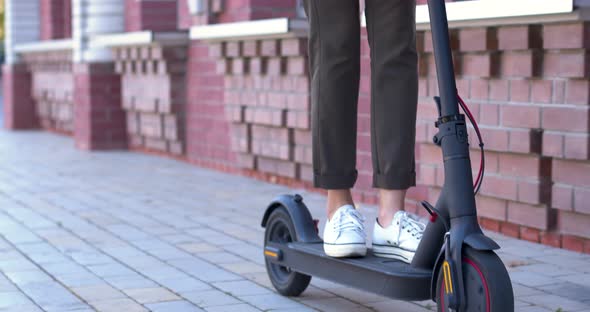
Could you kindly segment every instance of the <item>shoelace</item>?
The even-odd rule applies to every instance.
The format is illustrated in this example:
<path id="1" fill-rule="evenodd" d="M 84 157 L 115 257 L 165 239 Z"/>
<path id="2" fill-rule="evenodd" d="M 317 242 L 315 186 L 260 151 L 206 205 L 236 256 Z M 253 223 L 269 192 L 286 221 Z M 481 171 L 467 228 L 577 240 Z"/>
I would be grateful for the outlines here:
<path id="1" fill-rule="evenodd" d="M 338 238 L 343 231 L 352 230 L 364 236 L 365 235 L 364 230 L 364 217 L 354 208 L 353 211 L 349 210 L 345 212 L 340 213 L 336 215 L 332 223 L 334 228 L 338 233 Z"/>
<path id="2" fill-rule="evenodd" d="M 413 219 L 410 216 L 406 215 L 399 219 L 401 219 L 399 229 L 398 238 L 401 237 L 401 233 L 404 229 L 419 240 L 422 238 L 423 233 L 425 229 L 425 225 L 420 222 Z"/>

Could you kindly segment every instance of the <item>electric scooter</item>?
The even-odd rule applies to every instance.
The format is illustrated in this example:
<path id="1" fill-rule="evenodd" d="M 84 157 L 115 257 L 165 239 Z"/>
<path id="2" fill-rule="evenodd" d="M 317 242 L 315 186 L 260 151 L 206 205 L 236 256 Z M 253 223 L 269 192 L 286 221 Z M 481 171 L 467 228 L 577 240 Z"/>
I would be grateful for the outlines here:
<path id="1" fill-rule="evenodd" d="M 434 98 L 440 115 L 435 124 L 439 131 L 432 140 L 442 148 L 444 163 L 445 183 L 435 207 L 423 200 L 422 205 L 431 216 L 412 262 L 408 264 L 393 259 L 374 257 L 370 249 L 367 256 L 362 258 L 331 258 L 323 252 L 323 243 L 318 234 L 317 226 L 300 195 L 281 195 L 272 201 L 264 214 L 262 225 L 265 229 L 264 253 L 267 272 L 273 285 L 280 294 L 287 296 L 298 296 L 305 290 L 314 276 L 395 299 L 411 301 L 432 299 L 437 303 L 438 311 L 463 311 L 508 312 L 514 311 L 514 301 L 512 285 L 505 266 L 495 252 L 500 247 L 492 239 L 484 235 L 478 223 L 475 196 L 482 182 L 485 161 L 480 133 L 471 113 L 457 92 L 452 56 L 449 41 L 445 0 L 428 0 L 429 9 L 440 96 Z M 479 139 L 482 152 L 480 172 L 474 185 L 471 169 L 465 114 L 472 123 Z M 459 106 L 466 114 L 459 113 Z"/>

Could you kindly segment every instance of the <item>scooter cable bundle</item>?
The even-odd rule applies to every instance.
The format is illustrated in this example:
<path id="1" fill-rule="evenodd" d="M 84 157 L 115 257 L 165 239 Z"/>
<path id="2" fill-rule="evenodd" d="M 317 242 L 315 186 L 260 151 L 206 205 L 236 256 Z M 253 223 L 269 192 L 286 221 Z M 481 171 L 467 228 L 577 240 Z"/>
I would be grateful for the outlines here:
<path id="1" fill-rule="evenodd" d="M 479 146 L 481 151 L 480 155 L 480 166 L 478 175 L 474 184 L 474 189 L 475 189 L 474 193 L 477 194 L 479 191 L 483 182 L 485 166 L 485 158 L 484 145 L 480 130 L 476 121 L 468 107 L 464 101 L 459 94 L 457 94 L 458 100 L 461 107 L 469 119 L 475 130 L 479 142 Z"/>

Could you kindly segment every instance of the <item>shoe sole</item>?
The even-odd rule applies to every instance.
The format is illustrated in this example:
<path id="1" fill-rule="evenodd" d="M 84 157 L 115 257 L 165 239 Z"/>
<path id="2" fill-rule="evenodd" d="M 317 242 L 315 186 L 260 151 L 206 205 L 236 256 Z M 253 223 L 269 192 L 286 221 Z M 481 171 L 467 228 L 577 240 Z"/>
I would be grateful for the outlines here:
<path id="1" fill-rule="evenodd" d="M 373 248 L 373 254 L 378 257 L 390 258 L 402 261 L 406 263 L 411 263 L 415 253 L 413 252 L 404 250 L 396 247 L 390 246 L 379 246 L 373 245 L 372 250 Z"/>
<path id="2" fill-rule="evenodd" d="M 332 244 L 334 245 L 327 244 L 323 244 L 325 254 L 331 257 L 362 257 L 366 256 L 367 248 L 365 244 Z"/>

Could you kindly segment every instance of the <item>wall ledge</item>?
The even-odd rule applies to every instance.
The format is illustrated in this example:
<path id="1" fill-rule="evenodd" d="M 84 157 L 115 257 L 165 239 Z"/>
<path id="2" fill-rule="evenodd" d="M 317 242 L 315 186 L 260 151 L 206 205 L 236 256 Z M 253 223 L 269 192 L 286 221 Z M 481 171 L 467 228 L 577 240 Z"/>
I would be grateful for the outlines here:
<path id="1" fill-rule="evenodd" d="M 18 54 L 37 53 L 57 51 L 64 51 L 73 50 L 74 47 L 72 39 L 60 39 L 58 40 L 54 40 L 40 41 L 18 44 L 14 47 L 14 51 Z"/>
<path id="2" fill-rule="evenodd" d="M 152 45 L 156 44 L 162 46 L 186 45 L 189 43 L 188 32 L 184 31 L 168 32 L 138 31 L 140 32 L 119 33 L 93 36 L 90 41 L 90 48 L 109 47 L 135 46 L 144 45 Z"/>
<path id="3" fill-rule="evenodd" d="M 193 26 L 190 31 L 190 40 L 220 41 L 223 40 L 227 41 L 244 39 L 253 37 L 258 39 L 263 38 L 273 38 L 298 37 L 307 36 L 307 21 L 301 19 L 280 18 L 251 21 L 198 26 Z"/>

